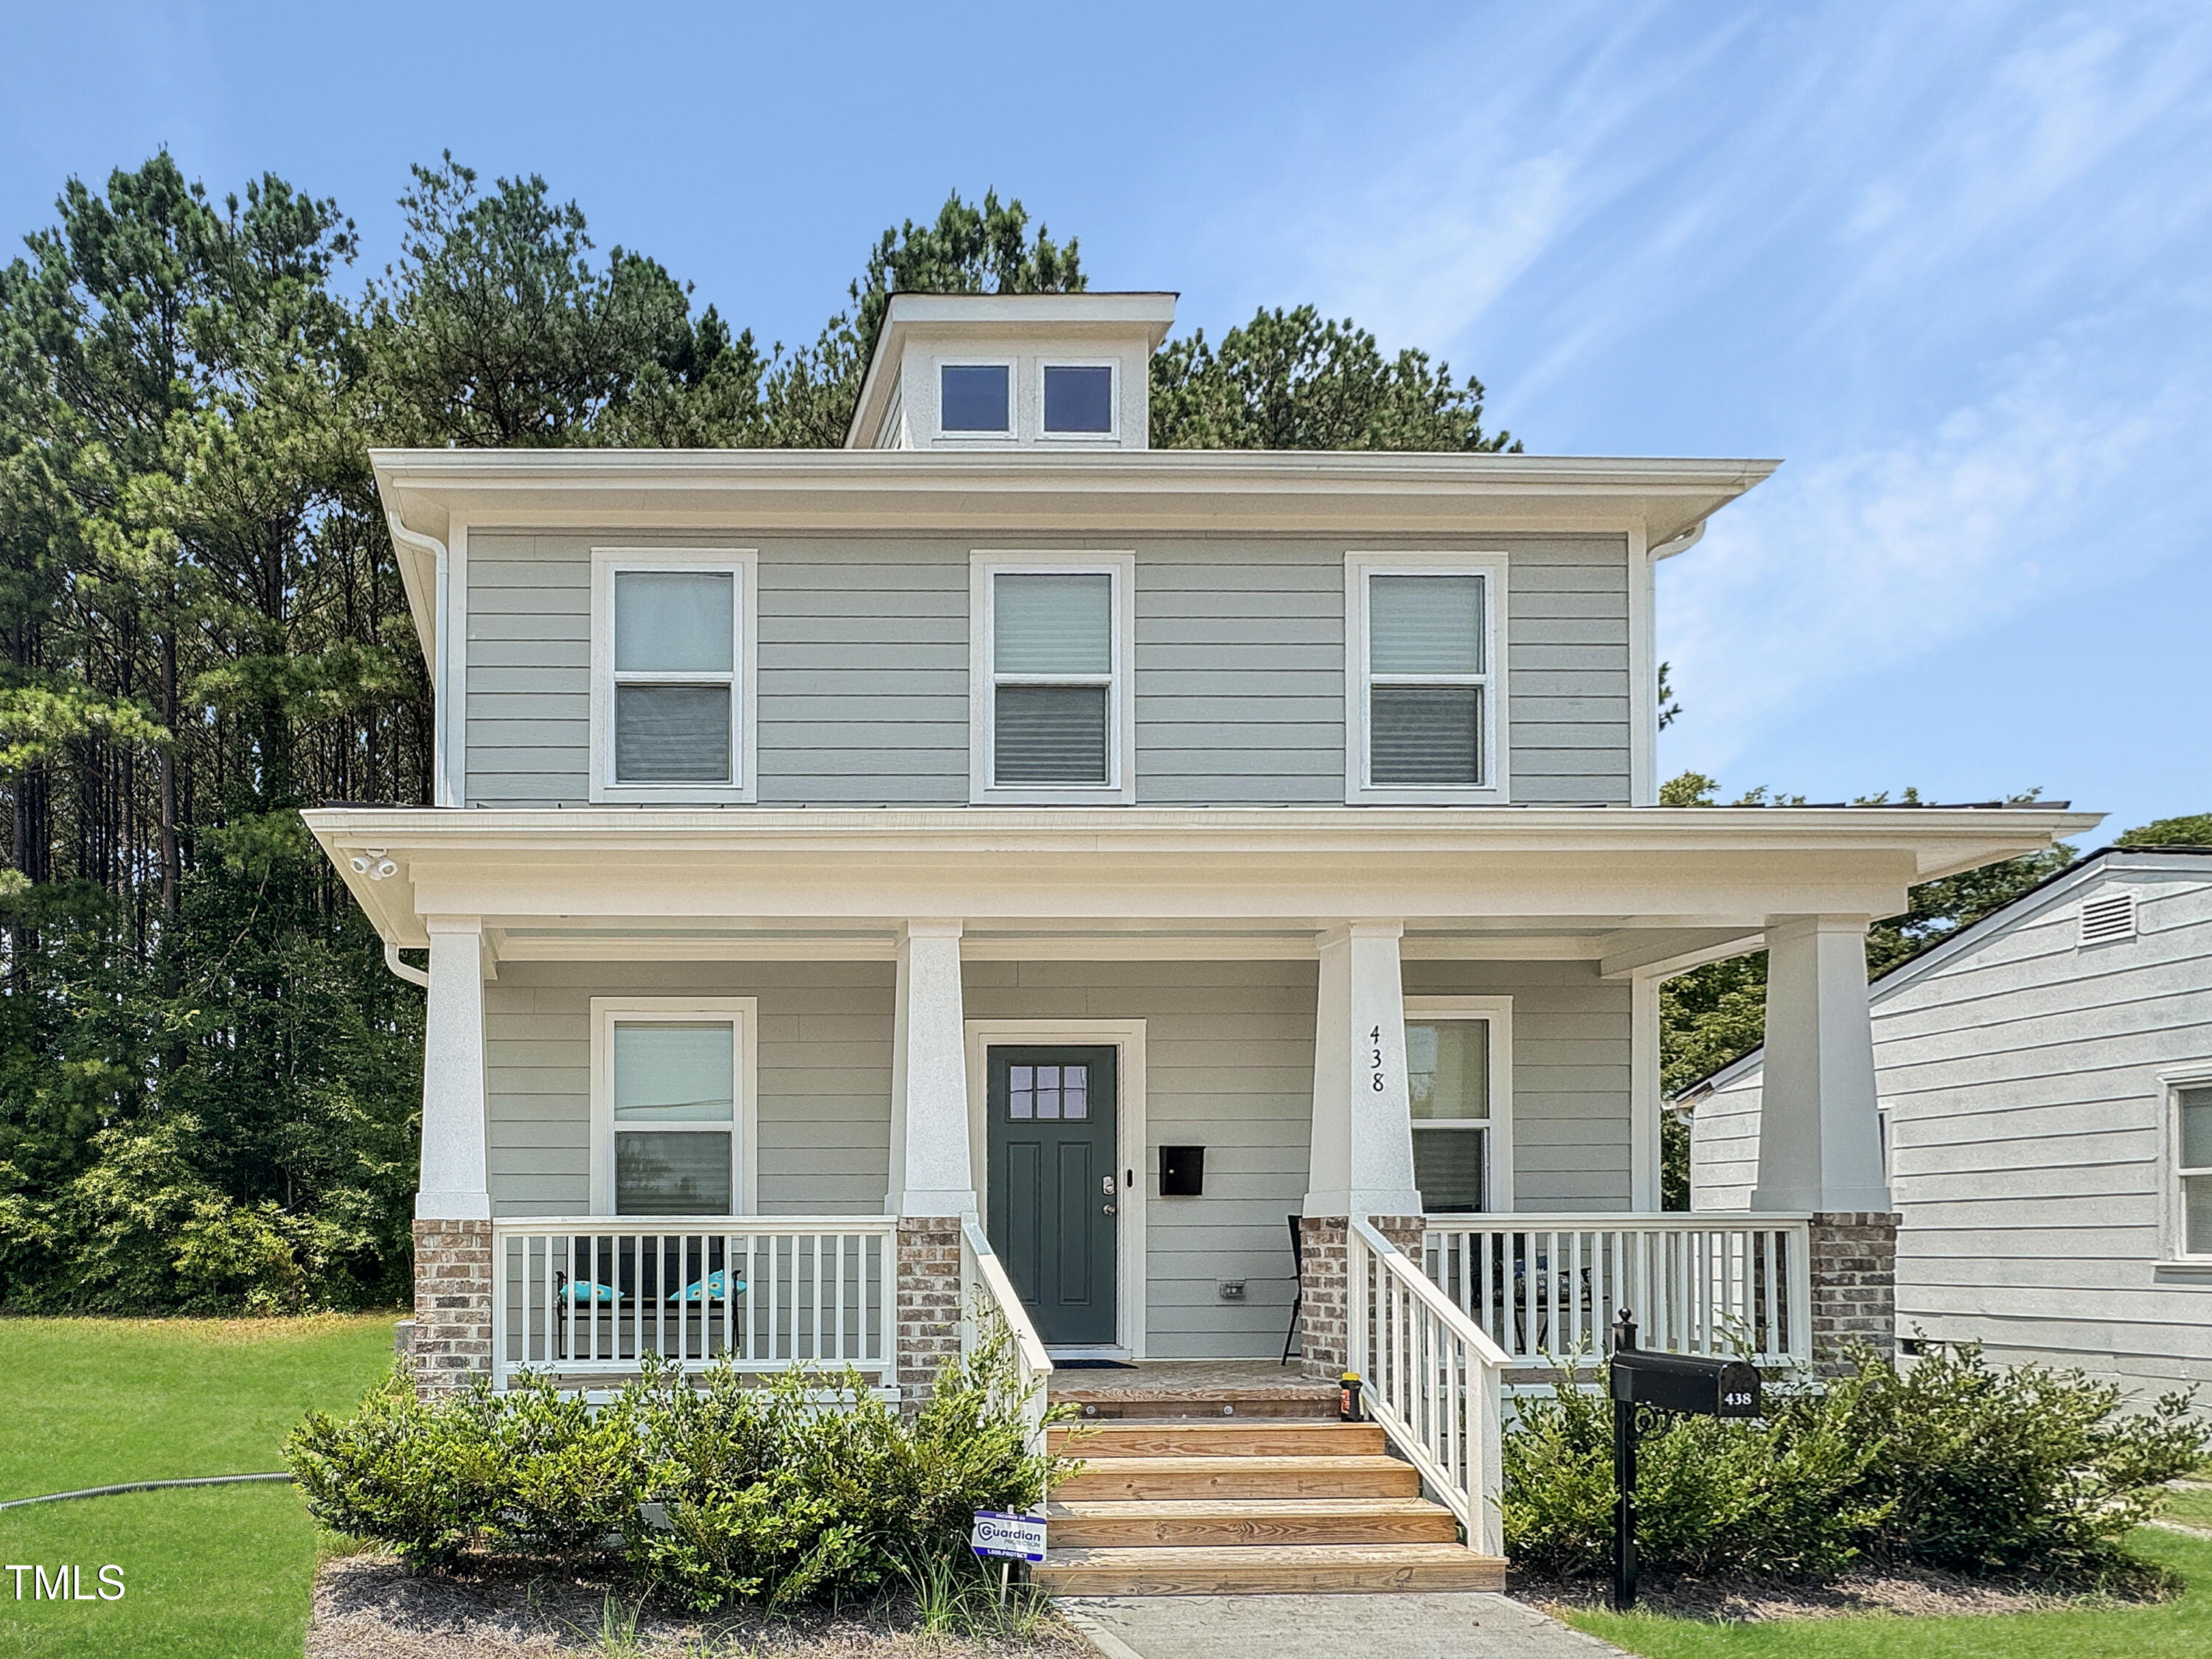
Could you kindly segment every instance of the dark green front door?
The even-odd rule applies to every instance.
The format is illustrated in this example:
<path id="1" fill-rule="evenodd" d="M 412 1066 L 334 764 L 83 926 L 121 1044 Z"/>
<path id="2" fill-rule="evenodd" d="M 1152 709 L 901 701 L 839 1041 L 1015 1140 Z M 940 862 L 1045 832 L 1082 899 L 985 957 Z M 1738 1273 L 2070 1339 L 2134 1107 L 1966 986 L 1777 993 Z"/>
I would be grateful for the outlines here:
<path id="1" fill-rule="evenodd" d="M 1116 1050 L 1106 1048 L 993 1047 L 988 1053 L 988 1234 L 1044 1343 L 1058 1346 L 1109 1346 L 1116 1341 L 1115 1212 L 1121 1200 L 1115 1170 Z"/>

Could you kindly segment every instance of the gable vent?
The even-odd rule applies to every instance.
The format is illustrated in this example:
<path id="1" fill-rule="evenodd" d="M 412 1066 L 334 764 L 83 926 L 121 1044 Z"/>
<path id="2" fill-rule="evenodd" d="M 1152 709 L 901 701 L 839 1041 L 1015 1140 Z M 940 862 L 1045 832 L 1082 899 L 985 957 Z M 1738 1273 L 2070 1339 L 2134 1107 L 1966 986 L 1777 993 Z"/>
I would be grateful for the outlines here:
<path id="1" fill-rule="evenodd" d="M 2137 933 L 2136 898 L 2130 891 L 2086 900 L 2081 908 L 2078 945 L 2083 948 L 2132 939 Z"/>

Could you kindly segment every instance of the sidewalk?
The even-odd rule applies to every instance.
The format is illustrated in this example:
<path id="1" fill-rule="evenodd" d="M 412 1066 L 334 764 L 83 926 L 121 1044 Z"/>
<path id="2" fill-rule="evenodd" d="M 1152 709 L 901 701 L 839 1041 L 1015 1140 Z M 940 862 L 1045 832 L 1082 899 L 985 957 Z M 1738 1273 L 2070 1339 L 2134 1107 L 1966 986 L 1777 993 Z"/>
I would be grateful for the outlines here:
<path id="1" fill-rule="evenodd" d="M 1340 1659 L 1366 1653 L 1389 1653 L 1395 1659 L 1620 1659 L 1621 1650 L 1577 1632 L 1502 1595 L 1475 1593 L 1063 1598 L 1054 1607 L 1109 1659 Z"/>

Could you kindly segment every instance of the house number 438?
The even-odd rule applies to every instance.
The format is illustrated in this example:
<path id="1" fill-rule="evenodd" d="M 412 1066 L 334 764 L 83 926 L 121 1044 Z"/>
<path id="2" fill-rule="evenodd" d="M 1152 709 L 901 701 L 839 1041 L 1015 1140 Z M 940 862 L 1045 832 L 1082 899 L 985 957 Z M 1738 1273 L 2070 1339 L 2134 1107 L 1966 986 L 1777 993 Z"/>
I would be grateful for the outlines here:
<path id="1" fill-rule="evenodd" d="M 1371 1030 L 1368 1038 L 1370 1048 L 1370 1091 L 1382 1092 L 1385 1090 L 1385 1073 L 1383 1068 L 1383 1055 L 1380 1045 L 1382 1036 L 1379 1025 Z"/>

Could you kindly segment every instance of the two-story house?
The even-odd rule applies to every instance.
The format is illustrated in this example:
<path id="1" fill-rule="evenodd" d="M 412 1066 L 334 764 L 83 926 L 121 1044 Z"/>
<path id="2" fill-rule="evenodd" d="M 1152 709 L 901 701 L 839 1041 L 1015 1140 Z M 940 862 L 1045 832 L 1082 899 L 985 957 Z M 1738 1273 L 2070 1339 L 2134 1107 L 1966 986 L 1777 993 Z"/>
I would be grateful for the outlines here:
<path id="1" fill-rule="evenodd" d="M 1505 1361 L 1571 1348 L 1632 1301 L 1652 1344 L 1703 1345 L 1729 1321 L 1779 1355 L 1865 1314 L 1891 1220 L 1877 1143 L 1862 935 L 1917 882 L 2042 848 L 2095 819 L 2049 810 L 1663 810 L 1656 805 L 1653 573 L 1773 463 L 1432 453 L 1165 452 L 1147 448 L 1147 362 L 1171 325 L 1172 295 L 895 296 L 842 451 L 380 451 L 374 461 L 438 700 L 436 804 L 316 810 L 308 823 L 429 1006 L 417 1236 L 417 1359 L 427 1382 L 532 1366 L 585 1382 L 633 1369 L 641 1348 L 759 1366 L 848 1358 L 911 1391 L 957 1340 L 962 1296 L 1002 1264 L 1039 1345 L 1062 1362 L 1279 1362 L 1295 1304 L 1309 1372 L 1382 1365 L 1382 1285 L 1415 1262 Z M 1716 1223 L 1658 1213 L 1658 977 L 1687 964 L 1759 947 L 1771 951 L 1773 1018 L 1755 1212 Z"/>

